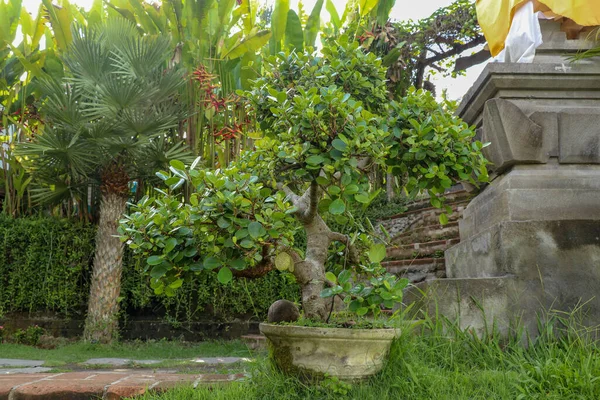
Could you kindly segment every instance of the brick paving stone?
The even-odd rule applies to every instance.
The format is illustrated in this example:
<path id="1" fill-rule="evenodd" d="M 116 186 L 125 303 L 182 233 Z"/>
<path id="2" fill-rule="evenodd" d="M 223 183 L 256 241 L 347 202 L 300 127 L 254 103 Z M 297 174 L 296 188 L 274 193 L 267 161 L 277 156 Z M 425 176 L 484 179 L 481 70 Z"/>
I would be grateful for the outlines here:
<path id="1" fill-rule="evenodd" d="M 0 376 L 0 400 L 8 400 L 10 393 L 10 400 L 84 400 L 99 399 L 114 400 L 144 394 L 147 390 L 158 391 L 167 390 L 180 385 L 186 385 L 219 384 L 226 383 L 243 378 L 244 374 L 207 374 L 201 375 L 162 373 L 143 371 L 114 372 L 108 371 L 81 371 L 55 374 L 21 375 L 14 375 Z"/>
<path id="2" fill-rule="evenodd" d="M 104 392 L 105 384 L 90 382 L 79 383 L 81 382 L 57 381 L 48 380 L 36 383 L 28 384 L 13 389 L 10 400 L 88 400 L 101 398 Z"/>
<path id="3" fill-rule="evenodd" d="M 39 380 L 53 375 L 51 374 L 41 374 L 37 375 L 23 375 L 19 376 L 11 375 L 0 376 L 0 400 L 7 400 L 9 394 L 13 387 L 23 384 L 37 381 Z"/>
<path id="4" fill-rule="evenodd" d="M 123 398 L 132 397 L 142 395 L 147 391 L 147 387 L 133 386 L 125 386 L 113 385 L 107 389 L 103 399 L 106 400 L 120 400 Z"/>
<path id="5" fill-rule="evenodd" d="M 75 382 L 85 384 L 86 382 L 91 383 L 107 385 L 126 378 L 132 374 L 130 373 L 125 373 L 98 371 L 86 371 L 84 372 L 73 372 L 64 374 L 50 379 L 53 382 Z"/>

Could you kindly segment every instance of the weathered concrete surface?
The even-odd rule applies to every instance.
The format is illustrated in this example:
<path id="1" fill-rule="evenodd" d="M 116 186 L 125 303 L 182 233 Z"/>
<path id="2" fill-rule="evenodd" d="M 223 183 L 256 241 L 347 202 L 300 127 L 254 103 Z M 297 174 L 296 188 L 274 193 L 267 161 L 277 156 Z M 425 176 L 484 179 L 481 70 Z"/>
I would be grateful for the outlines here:
<path id="1" fill-rule="evenodd" d="M 494 165 L 490 166 L 497 174 L 516 164 L 545 163 L 548 159 L 548 154 L 544 153 L 542 127 L 536 123 L 526 115 L 515 105 L 509 101 L 502 99 L 491 99 L 485 103 L 484 110 L 482 141 L 491 144 L 483 150 L 484 156 Z"/>
<path id="2" fill-rule="evenodd" d="M 567 220 L 565 221 L 538 221 L 502 222 L 481 233 L 463 241 L 446 252 L 446 272 L 450 278 L 500 277 L 508 275 L 514 276 L 530 289 L 527 294 L 537 310 L 544 311 L 554 309 L 568 312 L 574 310 L 582 304 L 586 304 L 585 322 L 591 325 L 597 325 L 600 321 L 600 296 L 598 296 L 600 284 L 600 222 L 592 220 Z"/>
<path id="3" fill-rule="evenodd" d="M 94 358 L 85 361 L 81 364 L 92 365 L 101 365 L 122 366 L 126 366 L 130 364 L 147 365 L 151 365 L 158 364 L 168 360 L 153 360 L 149 359 L 141 360 L 118 358 Z M 243 357 L 204 357 L 200 358 L 194 358 L 189 360 L 183 359 L 172 359 L 169 361 L 189 361 L 207 365 L 213 365 L 232 364 L 240 362 L 247 362 L 251 360 Z"/>
<path id="4" fill-rule="evenodd" d="M 534 59 L 534 63 L 569 63 L 568 57 L 580 52 L 600 46 L 600 44 L 597 40 L 597 36 L 592 27 L 586 28 L 576 37 L 571 37 L 567 41 L 567 34 L 562 30 L 560 25 L 551 20 L 540 20 L 541 29 L 543 37 L 543 43 L 536 49 L 536 53 Z M 579 61 L 590 65 L 598 61 L 591 59 Z"/>
<path id="5" fill-rule="evenodd" d="M 266 336 L 272 358 L 281 369 L 286 372 L 315 374 L 320 377 L 326 374 L 347 380 L 360 380 L 380 371 L 389 351 L 392 341 L 400 332 L 395 329 L 363 329 L 321 328 L 284 325 L 277 325 L 262 323 L 260 327 L 261 332 Z"/>
<path id="6" fill-rule="evenodd" d="M 597 65 L 560 63 L 538 64 L 518 64 L 490 63 L 485 68 L 475 83 L 464 97 L 457 111 L 458 115 L 469 124 L 481 126 L 485 102 L 494 98 L 503 98 L 509 100 L 520 108 L 528 115 L 537 112 L 560 112 L 586 107 L 591 109 L 600 106 L 600 69 Z"/>
<path id="7" fill-rule="evenodd" d="M 48 372 L 52 370 L 52 368 L 44 367 L 24 367 L 22 368 L 0 368 L 0 375 L 17 374 L 36 374 Z"/>
<path id="8" fill-rule="evenodd" d="M 83 362 L 82 364 L 91 365 L 100 365 L 123 366 L 133 363 L 143 365 L 147 365 L 158 364 L 162 362 L 162 360 L 149 360 L 151 359 L 143 360 L 138 360 L 119 358 L 93 358 Z"/>
<path id="9" fill-rule="evenodd" d="M 545 27 L 543 32 L 545 45 L 533 64 L 489 64 L 461 103 L 458 113 L 466 122 L 479 126 L 478 135 L 491 146 L 484 152 L 494 163 L 491 184 L 466 207 L 459 225 L 461 243 L 446 251 L 446 273 L 450 280 L 435 283 L 434 292 L 443 315 L 467 317 L 460 326 L 473 326 L 480 335 L 490 321 L 474 316 L 473 310 L 481 308 L 488 314 L 493 314 L 503 332 L 507 332 L 513 319 L 521 314 L 522 324 L 535 336 L 536 316 L 551 310 L 570 312 L 585 304 L 582 322 L 592 326 L 600 326 L 600 168 L 600 62 L 572 64 L 564 62 L 561 52 L 574 50 L 578 43 L 567 42 L 554 23 Z"/>
<path id="10" fill-rule="evenodd" d="M 45 361 L 39 360 L 14 359 L 0 358 L 0 367 L 38 367 L 43 365 Z"/>
<path id="11" fill-rule="evenodd" d="M 411 311 L 411 316 L 417 318 L 422 317 L 421 313 L 425 313 L 431 317 L 443 315 L 462 330 L 471 330 L 480 337 L 487 333 L 492 334 L 494 330 L 502 335 L 516 334 L 516 329 L 525 327 L 531 332 L 535 332 L 536 326 L 535 312 L 530 294 L 531 288 L 513 276 L 504 276 L 489 278 L 448 279 L 423 282 L 407 290 L 404 299 L 405 304 L 413 304 Z"/>
<path id="12" fill-rule="evenodd" d="M 554 161 L 547 164 L 537 165 L 516 165 L 507 173 L 498 177 L 479 195 L 475 198 L 463 212 L 463 217 L 459 222 L 461 242 L 485 230 L 496 224 L 507 221 L 531 221 L 590 220 L 597 221 L 600 217 L 600 165 L 561 165 Z"/>

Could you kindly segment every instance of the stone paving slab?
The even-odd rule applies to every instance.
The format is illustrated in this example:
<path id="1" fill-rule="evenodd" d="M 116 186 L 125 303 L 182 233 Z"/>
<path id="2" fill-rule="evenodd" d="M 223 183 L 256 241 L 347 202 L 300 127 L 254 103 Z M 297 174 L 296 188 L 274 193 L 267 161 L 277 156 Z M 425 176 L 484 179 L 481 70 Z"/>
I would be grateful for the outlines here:
<path id="1" fill-rule="evenodd" d="M 82 364 L 93 365 L 101 365 L 124 366 L 133 363 L 145 365 L 157 364 L 165 360 L 139 360 L 119 358 L 94 358 L 83 362 Z"/>
<path id="2" fill-rule="evenodd" d="M 45 361 L 37 360 L 14 359 L 8 359 L 0 358 L 0 367 L 38 367 L 43 365 Z"/>
<path id="3" fill-rule="evenodd" d="M 140 360 L 120 358 L 94 358 L 83 362 L 82 364 L 91 365 L 109 365 L 117 367 L 120 366 L 126 366 L 132 363 L 143 365 L 148 365 L 157 364 L 166 361 L 189 361 L 201 364 L 208 365 L 232 364 L 240 362 L 247 362 L 251 359 L 242 357 L 202 357 L 189 360 L 185 359 L 155 360 L 147 359 L 149 360 Z"/>
<path id="4" fill-rule="evenodd" d="M 240 357 L 204 357 L 200 358 L 196 358 L 191 360 L 193 362 L 200 363 L 198 364 L 214 365 L 227 364 L 231 364 L 239 362 L 248 362 L 252 360 L 250 358 Z"/>
<path id="5" fill-rule="evenodd" d="M 15 374 L 34 374 L 48 372 L 52 370 L 52 368 L 46 367 L 27 367 L 25 368 L 0 368 L 0 375 Z"/>
<path id="6" fill-rule="evenodd" d="M 131 396 L 140 395 L 148 391 L 156 391 L 165 390 L 180 385 L 191 385 L 195 387 L 205 384 L 223 384 L 244 378 L 244 374 L 166 374 L 142 372 L 130 372 L 84 371 L 63 373 L 30 375 L 22 374 L 0 376 L 0 400 L 62 400 L 66 399 L 75 400 L 102 399 L 115 400 Z"/>

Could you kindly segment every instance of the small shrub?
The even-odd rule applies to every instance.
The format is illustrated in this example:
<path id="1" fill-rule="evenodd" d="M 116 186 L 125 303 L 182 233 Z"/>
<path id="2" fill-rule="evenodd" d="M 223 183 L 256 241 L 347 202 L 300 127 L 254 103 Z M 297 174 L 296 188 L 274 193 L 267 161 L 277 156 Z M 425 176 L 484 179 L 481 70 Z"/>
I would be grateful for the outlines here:
<path id="1" fill-rule="evenodd" d="M 23 344 L 27 345 L 34 346 L 38 345 L 41 337 L 45 332 L 44 328 L 40 327 L 37 325 L 33 325 L 24 330 L 19 328 L 13 335 L 12 338 L 15 343 L 19 344 Z"/>

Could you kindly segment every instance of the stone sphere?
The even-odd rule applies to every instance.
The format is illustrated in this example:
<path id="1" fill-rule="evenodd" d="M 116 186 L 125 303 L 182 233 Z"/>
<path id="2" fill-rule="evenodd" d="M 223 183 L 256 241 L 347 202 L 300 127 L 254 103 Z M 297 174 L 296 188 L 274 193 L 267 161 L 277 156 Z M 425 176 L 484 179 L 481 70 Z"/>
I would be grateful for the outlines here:
<path id="1" fill-rule="evenodd" d="M 278 300 L 269 307 L 267 319 L 269 323 L 290 322 L 293 322 L 298 320 L 300 316 L 299 308 L 292 302 L 287 300 Z"/>

